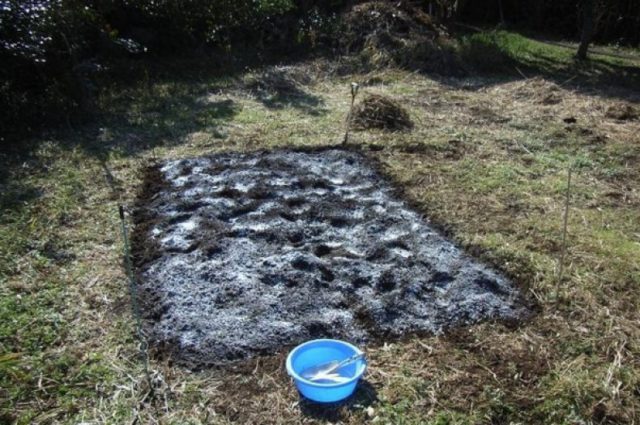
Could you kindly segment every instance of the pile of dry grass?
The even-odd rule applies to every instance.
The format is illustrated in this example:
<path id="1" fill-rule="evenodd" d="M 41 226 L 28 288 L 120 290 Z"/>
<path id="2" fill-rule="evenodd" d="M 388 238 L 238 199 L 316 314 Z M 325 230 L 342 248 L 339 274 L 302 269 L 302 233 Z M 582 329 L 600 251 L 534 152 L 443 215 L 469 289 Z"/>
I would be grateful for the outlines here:
<path id="1" fill-rule="evenodd" d="M 342 52 L 348 55 L 356 55 L 364 65 L 376 68 L 395 66 L 449 74 L 462 72 L 462 68 L 458 62 L 452 48 L 452 43 L 443 27 L 438 26 L 433 23 L 430 16 L 422 10 L 404 2 L 371 1 L 355 5 L 341 16 L 342 30 L 336 33 L 336 41 Z"/>
<path id="2" fill-rule="evenodd" d="M 395 101 L 387 97 L 374 94 L 370 94 L 365 97 L 354 109 L 351 119 L 351 125 L 356 129 L 361 130 L 374 128 L 387 130 L 398 131 L 407 130 L 412 128 L 413 124 L 407 111 Z"/>
<path id="3" fill-rule="evenodd" d="M 607 108 L 605 115 L 608 119 L 609 118 L 615 119 L 620 121 L 635 120 L 640 118 L 640 110 L 627 103 L 616 103 Z"/>
<path id="4" fill-rule="evenodd" d="M 556 105 L 562 103 L 564 95 L 561 86 L 551 81 L 549 81 L 541 77 L 533 77 L 535 78 L 526 79 L 516 82 L 510 86 L 513 90 L 513 97 L 520 100 L 527 100 L 539 105 Z"/>

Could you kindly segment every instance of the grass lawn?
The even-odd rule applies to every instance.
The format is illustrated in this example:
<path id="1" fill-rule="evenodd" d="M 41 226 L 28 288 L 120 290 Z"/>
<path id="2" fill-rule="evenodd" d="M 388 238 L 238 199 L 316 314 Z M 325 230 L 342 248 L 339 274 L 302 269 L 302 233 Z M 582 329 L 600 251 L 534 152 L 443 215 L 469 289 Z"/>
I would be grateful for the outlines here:
<path id="1" fill-rule="evenodd" d="M 293 423 L 493 424 L 512 423 L 579 424 L 640 423 L 640 121 L 609 119 L 607 109 L 624 101 L 639 104 L 640 90 L 629 88 L 638 77 L 640 63 L 633 59 L 597 55 L 588 65 L 573 63 L 569 48 L 544 44 L 513 33 L 495 32 L 467 36 L 466 44 L 483 43 L 504 53 L 510 76 L 438 78 L 400 70 L 383 70 L 363 75 L 334 76 L 323 61 L 249 71 L 231 76 L 151 79 L 132 86 L 104 88 L 99 100 L 102 114 L 92 123 L 23 142 L 24 155 L 0 155 L 0 423 L 101 423 L 116 424 Z M 499 268 L 515 280 L 536 307 L 534 316 L 517 326 L 487 322 L 441 336 L 415 337 L 366 347 L 370 367 L 363 387 L 348 405 L 325 410 L 300 401 L 282 366 L 286 352 L 222 370 L 189 371 L 172 366 L 170 360 L 151 358 L 152 393 L 136 341 L 124 268 L 117 205 L 131 205 L 139 186 L 142 168 L 156 159 L 185 157 L 217 152 L 338 144 L 343 138 L 351 80 L 362 83 L 362 91 L 390 96 L 405 105 L 416 124 L 412 132 L 352 131 L 349 142 L 368 151 L 427 217 L 468 251 Z M 567 169 L 574 168 L 564 277 L 556 294 L 558 259 L 560 255 Z M 627 88 L 607 86 L 617 77 Z"/>
<path id="2" fill-rule="evenodd" d="M 613 83 L 629 87 L 640 87 L 640 52 L 636 49 L 625 49 L 602 46 L 592 46 L 589 55 L 589 61 L 576 61 L 577 43 L 542 39 L 534 39 L 518 33 L 502 30 L 477 32 L 459 37 L 462 56 L 468 61 L 473 63 L 481 70 L 499 72 L 516 72 L 523 77 L 538 75 L 560 82 L 576 80 L 582 83 L 601 84 Z"/>

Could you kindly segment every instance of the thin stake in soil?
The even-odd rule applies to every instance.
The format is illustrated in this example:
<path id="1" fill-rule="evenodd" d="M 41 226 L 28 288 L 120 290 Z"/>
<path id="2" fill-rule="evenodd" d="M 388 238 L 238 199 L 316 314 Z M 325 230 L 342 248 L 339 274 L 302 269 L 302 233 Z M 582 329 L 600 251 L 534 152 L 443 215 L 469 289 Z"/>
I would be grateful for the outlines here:
<path id="1" fill-rule="evenodd" d="M 562 239 L 561 252 L 559 260 L 558 273 L 556 285 L 556 298 L 555 302 L 557 307 L 559 301 L 560 291 L 560 287 L 563 276 L 564 269 L 564 265 L 566 250 L 566 240 L 567 230 L 570 199 L 572 169 L 570 166 L 568 170 L 567 184 L 563 225 Z"/>
<path id="2" fill-rule="evenodd" d="M 347 116 L 346 123 L 346 130 L 345 135 L 343 141 L 343 145 L 346 145 L 348 142 L 349 133 L 350 129 L 351 119 L 356 96 L 358 92 L 359 86 L 357 83 L 353 82 L 351 84 L 351 103 L 349 112 Z"/>
<path id="3" fill-rule="evenodd" d="M 144 372 L 146 377 L 150 395 L 154 397 L 154 390 L 149 370 L 149 365 L 148 344 L 142 332 L 142 324 L 140 311 L 137 300 L 137 288 L 133 272 L 128 234 L 125 219 L 124 208 L 121 204 L 118 209 L 121 222 L 121 229 L 124 247 L 124 254 L 126 270 L 129 281 L 129 286 L 132 310 L 136 323 L 136 334 L 139 340 L 141 354 L 144 364 Z"/>

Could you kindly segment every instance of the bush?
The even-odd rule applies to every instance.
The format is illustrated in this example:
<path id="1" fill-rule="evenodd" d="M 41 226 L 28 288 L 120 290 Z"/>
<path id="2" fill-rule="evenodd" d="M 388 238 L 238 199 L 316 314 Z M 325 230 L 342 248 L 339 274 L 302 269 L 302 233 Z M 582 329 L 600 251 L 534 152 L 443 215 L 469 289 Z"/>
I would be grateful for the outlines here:
<path id="1" fill-rule="evenodd" d="M 93 43 L 96 34 L 95 27 L 98 18 L 93 10 L 83 5 L 82 1 L 68 0 L 0 0 L 0 60 L 4 63 L 0 75 L 0 107 L 5 112 L 0 120 L 0 129 L 4 134 L 26 129 L 38 123 L 45 123 L 62 118 L 81 108 L 90 109 L 90 99 L 89 88 L 84 79 L 87 70 L 82 58 Z M 17 129 L 15 123 L 19 123 L 22 128 Z"/>

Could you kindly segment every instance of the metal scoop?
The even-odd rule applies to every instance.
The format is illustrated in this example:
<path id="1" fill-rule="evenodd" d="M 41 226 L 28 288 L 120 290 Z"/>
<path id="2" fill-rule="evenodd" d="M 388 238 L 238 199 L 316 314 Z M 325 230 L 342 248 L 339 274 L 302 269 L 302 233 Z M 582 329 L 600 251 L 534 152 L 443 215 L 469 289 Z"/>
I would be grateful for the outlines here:
<path id="1" fill-rule="evenodd" d="M 309 367 L 303 370 L 300 375 L 305 379 L 312 381 L 328 380 L 340 383 L 348 381 L 351 378 L 343 376 L 337 373 L 340 369 L 348 365 L 350 365 L 364 358 L 364 353 L 359 353 L 340 361 L 336 360 Z"/>

